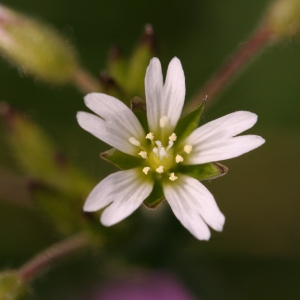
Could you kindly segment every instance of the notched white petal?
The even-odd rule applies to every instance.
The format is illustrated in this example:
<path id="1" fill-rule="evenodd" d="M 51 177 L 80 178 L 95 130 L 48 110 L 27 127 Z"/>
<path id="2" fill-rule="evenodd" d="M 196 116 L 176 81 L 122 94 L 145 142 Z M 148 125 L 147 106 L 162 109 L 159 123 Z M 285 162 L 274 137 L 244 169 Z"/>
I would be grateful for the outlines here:
<path id="1" fill-rule="evenodd" d="M 123 188 L 123 193 L 117 197 L 114 198 L 114 202 L 105 209 L 100 218 L 101 222 L 104 226 L 111 226 L 121 221 L 127 217 L 135 211 L 150 194 L 153 188 L 153 182 L 148 180 L 140 180 L 141 173 L 138 173 L 138 175 L 131 178 L 131 183 L 125 188 Z"/>
<path id="2" fill-rule="evenodd" d="M 185 97 L 185 79 L 183 70 L 179 59 L 176 57 L 171 60 L 169 64 L 166 77 L 165 83 L 163 86 L 163 78 L 160 61 L 156 58 L 152 59 L 146 73 L 145 84 L 147 111 L 148 124 L 151 131 L 156 132 L 160 127 L 163 128 L 167 125 L 169 132 L 174 129 L 181 114 L 182 109 Z M 168 119 L 168 123 L 164 121 Z"/>
<path id="3" fill-rule="evenodd" d="M 175 215 L 186 228 L 197 238 L 201 240 L 208 240 L 210 237 L 210 232 L 206 224 L 207 224 L 215 230 L 222 231 L 225 220 L 224 216 L 220 211 L 211 193 L 199 182 L 195 179 L 181 174 L 175 184 L 164 184 L 163 188 L 165 196 L 171 207 Z"/>
<path id="4" fill-rule="evenodd" d="M 198 144 L 208 144 L 227 139 L 235 136 L 251 128 L 257 121 L 257 115 L 253 113 L 246 111 L 238 111 L 233 113 L 229 114 L 205 124 L 197 129 L 185 140 L 185 144 L 189 144 L 193 145 Z"/>
<path id="5" fill-rule="evenodd" d="M 122 140 L 124 144 L 128 144 L 129 138 L 134 137 L 138 139 L 144 138 L 145 134 L 143 129 L 140 123 L 132 111 L 123 103 L 117 99 L 111 96 L 105 94 L 99 93 L 91 93 L 85 96 L 85 105 L 89 108 L 99 116 L 103 122 L 102 121 L 103 132 L 105 132 L 105 142 L 116 148 L 121 151 L 129 154 L 133 154 L 134 150 L 128 151 L 124 151 L 123 146 L 121 149 L 119 143 L 115 144 L 114 141 L 115 135 L 117 139 Z M 97 137 L 101 139 L 100 134 Z M 134 149 L 133 147 L 129 147 L 130 149 Z M 106 135 L 113 135 L 110 137 Z"/>
<path id="6" fill-rule="evenodd" d="M 171 132 L 175 127 L 181 114 L 185 98 L 185 78 L 183 69 L 180 60 L 176 57 L 174 57 L 169 64 L 163 91 L 162 98 L 160 104 L 160 108 L 161 116 L 167 116 L 169 120 L 169 124 Z"/>
<path id="7" fill-rule="evenodd" d="M 136 155 L 136 147 L 130 143 L 128 139 L 125 138 L 122 129 L 116 128 L 112 128 L 114 127 L 108 125 L 108 123 L 99 117 L 93 114 L 84 112 L 77 112 L 77 120 L 80 126 L 85 130 L 89 132 L 99 139 L 117 149 L 125 153 L 132 155 Z"/>
<path id="8" fill-rule="evenodd" d="M 231 138 L 226 140 L 216 141 L 215 143 L 207 144 L 202 144 L 194 146 L 193 151 L 188 157 L 188 159 L 183 163 L 190 164 L 202 164 L 216 161 L 220 161 L 237 157 L 248 152 L 257 148 L 266 142 L 262 137 L 254 135 L 245 135 Z"/>
<path id="9" fill-rule="evenodd" d="M 158 58 L 152 58 L 146 72 L 145 81 L 145 90 L 146 98 L 147 112 L 147 116 L 149 127 L 152 132 L 155 132 L 158 127 L 159 121 L 161 117 L 160 106 L 161 97 L 163 86 L 163 78 L 161 66 L 160 62 Z"/>
<path id="10" fill-rule="evenodd" d="M 141 179 L 140 168 L 136 168 L 111 174 L 99 183 L 93 190 L 88 197 L 83 210 L 89 212 L 100 210 L 112 202 L 114 202 L 103 211 L 101 218 L 101 222 L 106 226 L 110 226 L 124 219 L 140 206 L 144 199 L 148 197 L 153 188 L 153 182 Z"/>

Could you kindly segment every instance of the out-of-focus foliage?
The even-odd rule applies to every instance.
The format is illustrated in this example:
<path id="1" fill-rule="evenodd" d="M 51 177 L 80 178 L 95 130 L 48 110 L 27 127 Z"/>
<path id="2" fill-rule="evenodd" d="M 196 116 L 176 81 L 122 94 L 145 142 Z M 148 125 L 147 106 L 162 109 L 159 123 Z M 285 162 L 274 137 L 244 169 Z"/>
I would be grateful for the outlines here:
<path id="1" fill-rule="evenodd" d="M 126 233 L 116 249 L 113 240 L 108 251 L 100 256 L 83 258 L 48 275 L 46 280 L 38 281 L 34 287 L 39 297 L 46 300 L 56 298 L 73 300 L 87 298 L 87 291 L 109 277 L 129 271 L 124 260 L 140 267 L 164 268 L 176 274 L 197 298 L 212 299 L 299 299 L 300 259 L 298 161 L 300 149 L 299 131 L 300 127 L 299 110 L 300 47 L 297 38 L 292 42 L 287 41 L 267 50 L 251 65 L 221 97 L 207 105 L 201 123 L 209 121 L 232 111 L 247 110 L 257 113 L 259 117 L 257 125 L 250 131 L 264 137 L 267 143 L 261 148 L 235 160 L 223 162 L 229 169 L 228 175 L 205 184 L 213 194 L 226 217 L 224 233 L 214 233 L 212 240 L 207 243 L 197 241 L 183 229 L 165 204 L 153 213 L 142 207 L 128 219 L 112 228 L 111 235 L 116 231 Z M 262 12 L 270 1 L 265 0 L 241 1 L 165 1 L 161 2 L 131 0 L 127 1 L 62 1 L 8 0 L 2 2 L 53 24 L 78 48 L 83 63 L 96 77 L 101 69 L 107 69 L 107 53 L 115 42 L 123 48 L 124 60 L 130 57 L 132 47 L 145 24 L 150 22 L 158 36 L 158 54 L 165 70 L 169 59 L 175 56 L 180 58 L 185 72 L 188 100 L 231 53 L 244 41 L 260 19 Z M 109 148 L 79 128 L 75 120 L 76 111 L 84 109 L 82 95 L 72 87 L 53 88 L 34 81 L 20 70 L 19 74 L 3 60 L 0 65 L 1 94 L 0 99 L 10 103 L 43 127 L 67 155 L 93 177 L 99 180 L 115 169 L 100 159 L 98 154 Z M 16 169 L 15 159 L 8 152 L 2 138 L 0 146 L 0 218 L 2 223 L 0 233 L 0 262 L 2 267 L 12 266 L 17 267 L 56 238 L 48 223 L 34 211 L 5 201 L 1 191 L 15 195 L 13 182 L 19 182 L 19 175 L 13 175 L 8 182 L 7 171 Z M 135 230 L 128 232 L 127 222 L 135 223 Z M 20 192 L 20 197 L 19 201 L 28 200 L 26 194 Z M 130 95 L 124 102 L 138 95 Z M 116 68 L 122 69 L 123 61 Z"/>

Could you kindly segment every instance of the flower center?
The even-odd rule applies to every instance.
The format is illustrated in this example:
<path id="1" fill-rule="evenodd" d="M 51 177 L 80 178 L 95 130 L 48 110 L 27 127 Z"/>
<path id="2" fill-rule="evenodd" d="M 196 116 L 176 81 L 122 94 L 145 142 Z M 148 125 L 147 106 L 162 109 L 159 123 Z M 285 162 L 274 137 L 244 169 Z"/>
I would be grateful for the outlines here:
<path id="1" fill-rule="evenodd" d="M 167 172 L 174 164 L 174 155 L 172 150 L 173 142 L 169 141 L 167 148 L 163 147 L 162 143 L 159 141 L 155 141 L 156 147 L 153 147 L 152 151 L 149 153 L 149 157 L 148 162 L 149 166 L 152 170 L 156 170 L 156 172 L 160 173 Z"/>
<path id="2" fill-rule="evenodd" d="M 175 133 L 172 133 L 169 137 L 168 145 L 163 145 L 160 140 L 155 140 L 154 134 L 150 132 L 145 136 L 146 140 L 151 140 L 149 145 L 149 141 L 146 143 L 142 143 L 133 137 L 129 137 L 129 142 L 133 145 L 137 147 L 141 150 L 138 155 L 145 160 L 143 164 L 144 166 L 142 172 L 146 175 L 153 173 L 156 174 L 157 179 L 167 176 L 169 180 L 173 181 L 177 180 L 178 177 L 171 171 L 172 169 L 176 171 L 177 165 L 182 162 L 183 162 L 186 156 L 191 153 L 192 149 L 192 145 L 184 145 L 183 149 L 178 152 L 176 148 L 173 147 L 177 137 Z"/>

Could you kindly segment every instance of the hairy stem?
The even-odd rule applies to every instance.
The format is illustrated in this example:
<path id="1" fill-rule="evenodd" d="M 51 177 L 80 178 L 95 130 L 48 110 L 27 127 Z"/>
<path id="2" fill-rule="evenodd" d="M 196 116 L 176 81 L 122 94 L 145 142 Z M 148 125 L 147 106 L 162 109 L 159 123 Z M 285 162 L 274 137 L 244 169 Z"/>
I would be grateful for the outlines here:
<path id="1" fill-rule="evenodd" d="M 233 80 L 246 65 L 249 61 L 255 57 L 260 51 L 272 41 L 272 31 L 265 27 L 263 27 L 254 32 L 254 33 L 249 40 L 244 43 L 229 59 L 203 87 L 188 104 L 185 108 L 185 113 L 193 109 L 201 103 L 204 98 L 208 97 L 209 102 L 219 94 L 219 93 L 223 91 L 226 86 L 233 81 Z"/>
<path id="2" fill-rule="evenodd" d="M 20 276 L 24 282 L 29 282 L 50 268 L 51 268 L 61 261 L 73 254 L 74 254 L 83 249 L 89 247 L 90 241 L 86 235 L 82 234 L 79 234 L 74 236 L 70 237 L 63 241 L 56 244 L 45 250 L 33 258 L 18 270 Z"/>

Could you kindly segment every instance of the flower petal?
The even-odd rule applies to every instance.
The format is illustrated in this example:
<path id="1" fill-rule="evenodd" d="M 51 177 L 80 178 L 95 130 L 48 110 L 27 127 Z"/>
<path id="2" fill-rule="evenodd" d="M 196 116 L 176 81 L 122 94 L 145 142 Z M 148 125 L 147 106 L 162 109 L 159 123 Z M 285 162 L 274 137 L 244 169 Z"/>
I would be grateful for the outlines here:
<path id="1" fill-rule="evenodd" d="M 175 127 L 181 114 L 185 96 L 185 79 L 184 74 L 180 60 L 176 57 L 174 57 L 169 64 L 165 82 L 163 86 L 163 79 L 160 61 L 156 58 L 152 59 L 146 73 L 145 81 L 145 85 L 147 109 L 147 115 L 150 131 L 156 132 L 159 127 L 161 118 L 165 116 L 168 120 L 167 126 L 171 132 Z"/>
<path id="2" fill-rule="evenodd" d="M 101 217 L 101 222 L 106 226 L 112 225 L 124 219 L 140 206 L 144 199 L 148 197 L 153 188 L 153 182 L 140 179 L 143 174 L 139 168 L 116 172 L 110 175 L 100 182 L 92 191 L 88 197 L 84 206 L 84 211 L 90 212 L 100 210 L 112 202 L 114 202 L 107 208 L 106 208 Z"/>
<path id="3" fill-rule="evenodd" d="M 130 155 L 136 155 L 137 149 L 135 146 L 128 142 L 128 139 L 124 138 L 124 136 L 121 130 L 112 128 L 107 126 L 107 122 L 95 115 L 89 113 L 83 112 L 77 112 L 77 120 L 80 126 L 85 130 L 89 132 L 101 140 L 115 148 L 121 151 Z"/>
<path id="4" fill-rule="evenodd" d="M 263 144 L 265 140 L 258 136 L 248 135 L 243 137 L 233 137 L 236 135 L 252 127 L 257 122 L 257 115 L 253 113 L 245 111 L 238 111 L 225 116 L 210 122 L 198 128 L 182 142 L 182 145 L 192 145 L 193 149 L 191 153 L 185 161 L 184 164 L 200 164 L 227 159 L 239 156 L 256 148 Z"/>
<path id="5" fill-rule="evenodd" d="M 133 137 L 138 140 L 144 138 L 145 134 L 143 128 L 134 114 L 128 107 L 116 98 L 104 94 L 96 93 L 90 93 L 85 98 L 85 103 L 89 108 L 101 117 L 101 118 L 91 114 L 83 112 L 79 112 L 77 115 L 78 122 L 81 127 L 105 142 L 121 151 L 131 155 L 135 155 L 138 149 L 129 142 L 129 138 Z"/>
<path id="6" fill-rule="evenodd" d="M 215 230 L 222 231 L 225 219 L 224 215 L 220 211 L 211 193 L 197 180 L 191 177 L 180 174 L 178 180 L 173 183 L 168 183 L 163 185 L 164 192 L 165 196 L 171 207 L 175 215 L 186 228 L 197 238 L 201 240 L 208 240 L 210 237 L 210 232 L 206 223 Z"/>
<path id="7" fill-rule="evenodd" d="M 231 138 L 226 140 L 215 141 L 215 143 L 201 144 L 194 145 L 192 152 L 184 162 L 186 164 L 202 164 L 210 162 L 226 160 L 232 158 L 237 157 L 254 149 L 264 144 L 265 140 L 259 136 L 253 135 L 245 135 Z"/>
<path id="8" fill-rule="evenodd" d="M 257 121 L 257 115 L 253 113 L 245 111 L 239 111 L 227 115 L 210 122 L 198 128 L 186 139 L 184 143 L 193 145 L 200 144 L 206 144 L 217 141 L 223 140 L 241 133 L 246 130 L 251 128 Z"/>
<path id="9" fill-rule="evenodd" d="M 169 120 L 169 124 L 171 132 L 175 127 L 181 114 L 183 105 L 184 103 L 186 90 L 185 89 L 185 78 L 183 69 L 180 60 L 176 57 L 174 57 L 169 64 L 168 68 L 164 87 L 163 92 L 161 104 L 161 116 L 167 116 Z"/>
<path id="10" fill-rule="evenodd" d="M 156 131 L 159 125 L 160 115 L 160 105 L 163 86 L 163 78 L 161 66 L 160 62 L 158 58 L 152 58 L 146 72 L 145 81 L 145 92 L 146 96 L 147 114 L 148 123 L 150 131 Z"/>

